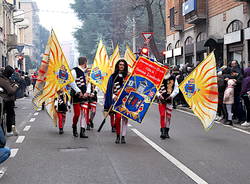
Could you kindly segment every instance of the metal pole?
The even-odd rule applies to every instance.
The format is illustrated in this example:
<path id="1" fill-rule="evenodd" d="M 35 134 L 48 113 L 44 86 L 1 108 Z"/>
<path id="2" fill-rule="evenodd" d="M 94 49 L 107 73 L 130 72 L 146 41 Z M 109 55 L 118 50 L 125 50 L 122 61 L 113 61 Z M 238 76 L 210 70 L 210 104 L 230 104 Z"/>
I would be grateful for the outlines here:
<path id="1" fill-rule="evenodd" d="M 135 25 L 136 21 L 135 23 L 135 19 L 133 16 L 133 52 L 136 53 L 136 29 Z"/>

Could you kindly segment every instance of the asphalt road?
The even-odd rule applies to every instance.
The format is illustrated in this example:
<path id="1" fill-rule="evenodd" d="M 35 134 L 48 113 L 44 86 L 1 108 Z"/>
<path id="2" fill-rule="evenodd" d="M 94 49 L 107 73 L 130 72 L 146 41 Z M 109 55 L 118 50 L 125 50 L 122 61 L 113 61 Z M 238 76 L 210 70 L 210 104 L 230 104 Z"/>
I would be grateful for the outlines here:
<path id="1" fill-rule="evenodd" d="M 162 140 L 160 138 L 159 116 L 157 106 L 153 105 L 146 116 L 142 125 L 130 122 L 127 138 L 127 144 L 123 145 L 114 143 L 115 138 L 115 134 L 110 131 L 109 119 L 100 133 L 96 131 L 103 118 L 101 111 L 103 106 L 98 106 L 94 130 L 88 131 L 88 139 L 73 138 L 71 125 L 72 113 L 67 113 L 67 120 L 65 130 L 65 134 L 59 136 L 57 128 L 54 128 L 51 120 L 45 111 L 35 112 L 32 108 L 31 97 L 17 100 L 16 116 L 18 129 L 20 133 L 19 137 L 12 137 L 8 138 L 8 146 L 12 148 L 12 157 L 0 166 L 0 170 L 3 168 L 7 169 L 3 175 L 0 175 L 0 184 L 67 184 L 71 183 L 76 184 L 114 184 L 118 183 L 127 184 L 167 184 L 185 184 L 200 183 L 223 184 L 250 184 L 250 133 L 234 127 L 217 124 L 208 132 L 204 131 L 200 122 L 196 117 L 189 113 L 178 110 L 173 111 L 170 133 L 170 139 Z"/>

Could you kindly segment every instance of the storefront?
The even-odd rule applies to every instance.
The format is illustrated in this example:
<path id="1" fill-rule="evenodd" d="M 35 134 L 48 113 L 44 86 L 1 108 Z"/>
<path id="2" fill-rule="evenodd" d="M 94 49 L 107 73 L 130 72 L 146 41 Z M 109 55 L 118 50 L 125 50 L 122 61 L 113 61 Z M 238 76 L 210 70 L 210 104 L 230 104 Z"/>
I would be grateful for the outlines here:
<path id="1" fill-rule="evenodd" d="M 237 60 L 240 64 L 243 60 L 243 54 L 244 46 L 242 36 L 243 31 L 242 30 L 242 22 L 238 20 L 231 22 L 227 29 L 227 33 L 228 34 L 224 35 L 224 44 L 226 45 L 227 55 L 227 61 L 229 62 L 233 60 Z"/>
<path id="2" fill-rule="evenodd" d="M 185 50 L 184 48 L 185 52 L 184 51 L 185 55 L 185 64 L 188 63 L 192 65 L 193 64 L 194 54 L 194 48 L 193 39 L 192 37 L 188 37 L 185 42 Z"/>
<path id="3" fill-rule="evenodd" d="M 175 65 L 183 66 L 181 65 L 185 64 L 183 62 L 182 51 L 182 47 L 178 47 L 180 48 L 176 48 L 173 50 L 173 54 L 175 59 Z"/>
<path id="4" fill-rule="evenodd" d="M 244 37 L 246 41 L 248 46 L 247 46 L 248 60 L 249 63 L 250 59 L 250 27 L 249 27 L 245 29 L 244 32 Z"/>
<path id="5" fill-rule="evenodd" d="M 170 66 L 174 65 L 173 54 L 173 50 L 170 50 L 166 51 L 166 56 L 167 62 Z"/>

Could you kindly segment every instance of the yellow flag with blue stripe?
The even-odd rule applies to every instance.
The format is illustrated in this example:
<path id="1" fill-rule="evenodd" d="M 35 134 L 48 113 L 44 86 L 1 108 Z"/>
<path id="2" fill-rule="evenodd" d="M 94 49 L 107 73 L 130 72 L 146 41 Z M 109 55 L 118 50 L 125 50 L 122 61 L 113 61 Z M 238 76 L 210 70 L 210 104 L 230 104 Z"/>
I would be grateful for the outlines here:
<path id="1" fill-rule="evenodd" d="M 214 52 L 213 52 L 205 58 L 185 79 L 179 86 L 180 89 L 183 94 L 186 101 L 191 108 L 195 114 L 201 121 L 205 130 L 209 130 L 212 126 L 217 113 L 218 101 L 218 85 L 217 81 L 216 62 Z"/>
<path id="2" fill-rule="evenodd" d="M 104 45 L 101 40 L 99 43 L 92 67 L 89 78 L 90 82 L 97 86 L 100 89 L 105 93 L 106 91 L 108 80 L 111 74 L 112 74 L 112 70 L 110 66 L 110 62 L 109 61 L 108 56 L 105 45 Z"/>

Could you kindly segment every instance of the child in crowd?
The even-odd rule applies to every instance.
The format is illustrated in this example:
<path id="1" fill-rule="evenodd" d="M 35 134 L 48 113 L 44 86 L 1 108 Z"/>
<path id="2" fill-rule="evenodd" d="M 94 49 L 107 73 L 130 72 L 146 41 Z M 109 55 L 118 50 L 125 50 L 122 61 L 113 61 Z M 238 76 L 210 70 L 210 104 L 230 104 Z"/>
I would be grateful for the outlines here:
<path id="1" fill-rule="evenodd" d="M 232 120 L 232 106 L 234 103 L 234 87 L 236 84 L 236 80 L 234 79 L 229 79 L 227 82 L 227 86 L 225 90 L 224 95 L 223 102 L 226 114 L 226 120 L 224 124 L 229 125 L 233 125 Z"/>
<path id="2" fill-rule="evenodd" d="M 58 97 L 54 99 L 56 100 L 55 101 L 54 105 L 58 116 L 58 120 L 59 134 L 63 134 L 64 133 L 63 128 L 65 123 L 66 117 L 66 113 L 69 109 L 70 111 L 70 104 L 69 99 L 67 95 L 64 91 L 64 89 L 60 89 L 57 93 Z"/>

